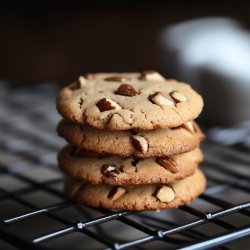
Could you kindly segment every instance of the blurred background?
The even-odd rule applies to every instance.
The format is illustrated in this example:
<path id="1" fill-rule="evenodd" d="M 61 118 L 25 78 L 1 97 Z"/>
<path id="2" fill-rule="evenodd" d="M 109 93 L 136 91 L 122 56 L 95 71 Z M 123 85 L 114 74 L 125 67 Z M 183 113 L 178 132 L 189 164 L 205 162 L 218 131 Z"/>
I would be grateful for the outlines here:
<path id="1" fill-rule="evenodd" d="M 159 33 L 167 26 L 179 22 L 202 17 L 221 16 L 231 17 L 241 22 L 246 28 L 250 28 L 250 19 L 249 10 L 246 1 L 225 1 L 221 0 L 197 1 L 139 1 L 125 0 L 116 2 L 91 0 L 83 1 L 66 0 L 56 1 L 13 1 L 3 1 L 0 10 L 0 77 L 27 83 L 50 81 L 66 83 L 74 79 L 82 73 L 101 71 L 132 71 L 159 67 L 158 38 Z M 161 72 L 167 75 L 169 73 L 167 68 L 163 68 Z"/>
<path id="2" fill-rule="evenodd" d="M 239 0 L 235 1 L 212 0 L 202 1 L 119 1 L 57 1 L 10 1 L 1 2 L 0 15 L 0 78 L 14 84 L 34 84 L 46 82 L 65 84 L 75 80 L 80 74 L 103 71 L 140 71 L 146 69 L 155 69 L 165 76 L 188 82 L 203 95 L 206 103 L 203 120 L 212 124 L 230 124 L 248 120 L 250 116 L 250 109 L 246 108 L 250 103 L 250 23 L 249 6 L 247 2 Z M 218 109 L 218 115 L 211 112 L 214 108 Z"/>

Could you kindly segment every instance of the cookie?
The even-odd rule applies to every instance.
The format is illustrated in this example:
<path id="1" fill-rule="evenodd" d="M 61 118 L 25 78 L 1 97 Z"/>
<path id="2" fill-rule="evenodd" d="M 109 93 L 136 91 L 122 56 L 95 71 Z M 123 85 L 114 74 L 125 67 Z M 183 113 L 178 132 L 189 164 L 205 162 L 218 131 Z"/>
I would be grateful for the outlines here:
<path id="1" fill-rule="evenodd" d="M 196 123 L 191 121 L 176 128 L 172 129 L 162 129 L 143 131 L 132 130 L 120 131 L 112 131 L 96 129 L 87 125 L 76 124 L 63 120 L 62 120 L 57 128 L 58 134 L 65 138 L 67 142 L 81 148 L 103 154 L 114 154 L 122 156 L 132 156 L 144 158 L 144 157 L 165 156 L 179 154 L 190 151 L 199 146 L 200 141 L 205 137 Z"/>
<path id="2" fill-rule="evenodd" d="M 165 184 L 157 185 L 153 184 L 149 185 L 134 185 L 120 186 L 96 185 L 88 184 L 71 179 L 66 181 L 65 186 L 65 192 L 69 197 L 78 202 L 87 205 L 111 209 L 132 210 L 155 210 L 175 208 L 189 203 L 205 191 L 206 181 L 204 174 L 198 168 L 193 175 L 189 177 L 170 184 Z"/>
<path id="3" fill-rule="evenodd" d="M 179 126 L 187 122 L 195 119 L 201 112 L 203 105 L 203 101 L 200 95 L 193 90 L 189 85 L 172 80 L 168 80 L 164 78 L 156 72 L 151 71 L 140 73 L 120 73 L 94 74 L 81 77 L 75 82 L 64 88 L 59 93 L 57 99 L 57 108 L 60 114 L 66 119 L 76 123 L 89 125 L 100 129 L 115 130 L 127 130 L 131 129 L 148 130 L 162 128 L 170 128 Z"/>
<path id="4" fill-rule="evenodd" d="M 132 157 L 126 158 L 122 158 L 118 156 L 103 155 L 78 149 L 72 146 L 68 145 L 60 152 L 58 156 L 59 166 L 66 174 L 78 180 L 95 184 L 121 185 L 136 184 L 168 183 L 184 178 L 193 174 L 197 167 L 198 163 L 202 161 L 203 157 L 202 153 L 199 148 L 189 152 L 178 155 L 153 158 L 149 158 L 141 159 Z"/>

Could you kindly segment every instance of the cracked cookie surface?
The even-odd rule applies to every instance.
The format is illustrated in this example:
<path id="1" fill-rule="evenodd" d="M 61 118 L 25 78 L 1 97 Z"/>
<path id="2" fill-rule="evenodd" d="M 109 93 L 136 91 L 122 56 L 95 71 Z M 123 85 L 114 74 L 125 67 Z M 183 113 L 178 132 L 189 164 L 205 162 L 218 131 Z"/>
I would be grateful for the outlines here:
<path id="1" fill-rule="evenodd" d="M 59 166 L 66 174 L 78 180 L 95 184 L 121 185 L 136 184 L 168 183 L 184 178 L 193 174 L 199 162 L 201 162 L 203 158 L 202 153 L 198 147 L 192 151 L 174 156 L 156 157 L 141 159 L 133 157 L 122 158 L 118 156 L 102 155 L 96 153 L 78 149 L 69 145 L 62 149 L 58 156 Z"/>
<path id="2" fill-rule="evenodd" d="M 204 136 L 199 127 L 195 122 L 191 122 L 188 127 L 182 126 L 172 129 L 161 129 L 142 131 L 135 130 L 117 131 L 100 130 L 86 125 L 75 124 L 64 120 L 62 120 L 59 124 L 57 129 L 59 134 L 66 139 L 67 142 L 76 146 L 77 147 L 103 154 L 113 154 L 123 156 L 134 156 L 143 158 L 148 157 L 180 154 L 186 152 L 190 151 L 199 146 L 200 141 L 204 138 Z"/>
<path id="3" fill-rule="evenodd" d="M 158 210 L 162 209 L 175 208 L 189 203 L 196 198 L 202 193 L 204 192 L 206 184 L 206 180 L 204 175 L 201 170 L 197 169 L 193 175 L 181 180 L 165 185 L 157 185 L 153 184 L 149 185 L 133 185 L 119 186 L 95 185 L 83 183 L 72 179 L 68 179 L 65 184 L 65 193 L 72 199 L 80 203 L 96 207 L 102 207 L 110 209 L 135 210 Z"/>
<path id="4" fill-rule="evenodd" d="M 85 124 L 101 129 L 116 130 L 125 130 L 132 129 L 149 130 L 159 128 L 170 128 L 175 127 L 194 119 L 200 114 L 203 106 L 203 102 L 201 96 L 193 90 L 189 85 L 172 80 L 165 79 L 156 72 L 145 72 L 143 73 L 118 73 L 94 74 L 81 77 L 75 82 L 64 88 L 59 93 L 57 99 L 57 107 L 60 114 L 66 119 L 76 123 Z"/>

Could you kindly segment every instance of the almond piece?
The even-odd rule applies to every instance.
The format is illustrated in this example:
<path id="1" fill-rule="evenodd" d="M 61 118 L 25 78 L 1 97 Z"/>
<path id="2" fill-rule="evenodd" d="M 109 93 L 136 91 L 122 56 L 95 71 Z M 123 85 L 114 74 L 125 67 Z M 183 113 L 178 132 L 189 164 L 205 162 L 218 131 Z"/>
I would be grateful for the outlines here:
<path id="1" fill-rule="evenodd" d="M 126 78 L 125 77 L 119 76 L 110 76 L 112 77 L 108 77 L 103 80 L 107 81 L 120 82 L 122 82 L 126 80 Z"/>
<path id="2" fill-rule="evenodd" d="M 109 198 L 113 201 L 115 201 L 124 195 L 127 191 L 124 187 L 117 186 L 113 188 L 112 188 L 109 194 L 108 193 L 108 198 Z"/>
<path id="3" fill-rule="evenodd" d="M 143 71 L 141 76 L 140 79 L 145 80 L 150 80 L 161 81 L 165 81 L 165 78 L 157 72 L 153 70 L 149 70 L 147 71 Z"/>
<path id="4" fill-rule="evenodd" d="M 138 95 L 138 92 L 133 88 L 134 87 L 128 84 L 121 84 L 115 93 L 120 95 L 129 96 L 133 96 Z"/>
<path id="5" fill-rule="evenodd" d="M 143 136 L 135 135 L 131 137 L 131 140 L 132 144 L 136 150 L 145 154 L 148 150 L 148 143 L 146 139 Z"/>
<path id="6" fill-rule="evenodd" d="M 157 163 L 168 170 L 173 173 L 177 173 L 178 171 L 178 162 L 174 159 L 171 157 L 163 157 L 161 158 L 157 158 L 156 161 Z"/>
<path id="7" fill-rule="evenodd" d="M 154 195 L 158 198 L 157 199 L 161 201 L 161 202 L 168 203 L 174 200 L 175 199 L 175 195 L 174 191 L 171 187 L 163 185 L 161 186 L 159 186 L 156 190 Z"/>
<path id="8" fill-rule="evenodd" d="M 190 122 L 187 122 L 181 125 L 181 126 L 187 130 L 191 133 L 193 134 L 195 132 L 195 128 L 194 127 L 192 121 L 188 121 Z"/>
<path id="9" fill-rule="evenodd" d="M 175 102 L 176 100 L 176 103 L 185 102 L 187 101 L 187 97 L 185 95 L 178 91 L 174 91 L 170 93 L 170 95 Z"/>
<path id="10" fill-rule="evenodd" d="M 105 177 L 110 178 L 114 178 L 121 173 L 121 172 L 118 166 L 111 164 L 104 164 L 101 168 L 101 172 Z"/>
<path id="11" fill-rule="evenodd" d="M 82 88 L 86 83 L 86 79 L 82 76 L 81 75 L 78 79 L 77 84 L 77 88 Z"/>
<path id="12" fill-rule="evenodd" d="M 167 106 L 174 106 L 175 104 L 175 103 L 171 98 L 171 97 L 166 95 L 163 93 L 158 91 L 154 94 L 149 96 L 149 98 L 153 103 L 158 105 L 162 107 Z"/>
<path id="13" fill-rule="evenodd" d="M 102 112 L 115 109 L 116 110 L 122 109 L 120 108 L 122 107 L 115 102 L 110 99 L 106 98 L 101 99 L 97 104 L 96 104 L 100 111 Z"/>

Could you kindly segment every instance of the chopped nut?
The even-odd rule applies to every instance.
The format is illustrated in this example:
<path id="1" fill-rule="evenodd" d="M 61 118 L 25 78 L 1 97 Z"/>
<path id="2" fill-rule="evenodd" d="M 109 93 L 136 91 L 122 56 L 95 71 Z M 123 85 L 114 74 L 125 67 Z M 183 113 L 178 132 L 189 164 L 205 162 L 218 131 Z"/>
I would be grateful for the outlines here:
<path id="1" fill-rule="evenodd" d="M 127 191 L 124 187 L 117 186 L 113 188 L 108 195 L 108 199 L 109 198 L 113 201 L 115 201 L 124 195 Z"/>
<path id="2" fill-rule="evenodd" d="M 161 81 L 165 81 L 165 78 L 157 72 L 153 70 L 149 70 L 147 71 L 143 71 L 141 76 L 140 79 L 147 80 L 154 80 Z"/>
<path id="3" fill-rule="evenodd" d="M 112 77 L 108 77 L 103 80 L 107 81 L 122 82 L 128 79 L 124 78 L 126 77 L 116 76 L 110 76 Z"/>
<path id="4" fill-rule="evenodd" d="M 183 129 L 184 128 L 193 134 L 195 131 L 192 121 L 188 121 L 190 122 L 187 122 L 183 124 L 182 125 Z"/>
<path id="5" fill-rule="evenodd" d="M 118 89 L 117 88 L 116 94 L 127 96 L 133 96 L 138 95 L 138 93 L 131 85 L 127 84 L 121 84 Z"/>
<path id="6" fill-rule="evenodd" d="M 122 109 L 120 108 L 122 107 L 115 102 L 110 99 L 106 98 L 101 99 L 97 104 L 96 104 L 99 109 L 101 112 L 115 109 L 116 110 Z"/>
<path id="7" fill-rule="evenodd" d="M 178 171 L 178 162 L 174 159 L 171 157 L 163 157 L 161 158 L 157 158 L 156 161 L 157 163 L 168 170 L 173 173 L 177 173 Z"/>
<path id="8" fill-rule="evenodd" d="M 199 126 L 194 122 L 192 122 L 193 128 L 195 133 L 198 132 L 202 133 L 200 130 Z M 201 136 L 204 137 L 204 135 Z"/>
<path id="9" fill-rule="evenodd" d="M 146 139 L 143 136 L 135 135 L 131 137 L 131 140 L 132 144 L 136 150 L 137 150 L 145 154 L 148 150 L 148 143 Z"/>
<path id="10" fill-rule="evenodd" d="M 120 174 L 121 172 L 120 168 L 122 167 L 120 167 L 115 165 L 109 164 L 104 164 L 101 168 L 101 172 L 105 177 L 109 178 L 113 178 Z"/>
<path id="11" fill-rule="evenodd" d="M 161 186 L 159 186 L 156 190 L 154 194 L 157 198 L 158 199 L 162 202 L 168 203 L 169 202 L 173 201 L 175 199 L 175 195 L 174 191 L 171 187 L 163 185 Z"/>
<path id="12" fill-rule="evenodd" d="M 77 88 L 82 88 L 86 83 L 86 79 L 82 76 L 81 75 L 78 79 L 77 84 Z"/>
<path id="13" fill-rule="evenodd" d="M 176 103 L 172 100 L 170 96 L 168 96 L 161 92 L 157 92 L 154 94 L 149 96 L 149 98 L 153 103 L 158 105 L 162 107 L 167 106 L 174 106 L 175 104 Z"/>
<path id="14" fill-rule="evenodd" d="M 178 103 L 182 102 L 186 102 L 187 101 L 187 97 L 185 95 L 178 91 L 174 91 L 170 93 L 170 95 L 174 100 L 175 101 Z"/>

